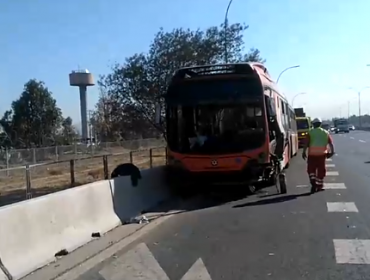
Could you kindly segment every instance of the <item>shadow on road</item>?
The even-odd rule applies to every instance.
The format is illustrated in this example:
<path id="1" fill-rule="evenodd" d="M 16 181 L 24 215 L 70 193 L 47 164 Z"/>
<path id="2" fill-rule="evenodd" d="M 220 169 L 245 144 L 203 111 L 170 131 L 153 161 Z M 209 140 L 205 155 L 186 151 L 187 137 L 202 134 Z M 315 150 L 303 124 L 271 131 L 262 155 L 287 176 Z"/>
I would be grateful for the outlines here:
<path id="1" fill-rule="evenodd" d="M 260 199 L 266 192 L 267 188 L 271 188 L 275 191 L 275 187 L 259 185 L 257 191 L 253 194 L 244 186 L 239 185 L 239 186 L 228 185 L 226 186 L 214 186 L 204 187 L 200 189 L 194 189 L 193 187 L 194 192 L 190 192 L 185 196 L 175 196 L 175 198 L 164 202 L 156 206 L 142 212 L 142 214 L 157 212 L 162 213 L 170 213 L 167 215 L 177 214 L 185 212 L 195 211 L 224 205 L 242 200 L 248 197 L 253 196 Z M 176 213 L 173 213 L 174 209 Z M 159 215 L 163 217 L 163 214 Z"/>
<path id="2" fill-rule="evenodd" d="M 287 195 L 281 196 L 276 196 L 279 194 L 273 194 L 261 197 L 269 197 L 274 196 L 276 197 L 260 200 L 251 202 L 240 204 L 233 206 L 233 208 L 239 208 L 251 206 L 255 206 L 266 205 L 271 204 L 284 202 L 289 201 L 296 199 L 300 197 L 310 196 L 311 194 L 309 191 L 308 193 Z"/>
<path id="3" fill-rule="evenodd" d="M 230 190 L 230 187 L 225 187 L 225 189 L 216 189 L 210 190 L 204 189 L 196 192 L 190 193 L 186 196 L 177 196 L 173 199 L 164 202 L 156 206 L 146 210 L 141 213 L 143 214 L 157 212 L 163 213 L 164 212 L 170 212 L 171 216 L 174 210 L 176 211 L 175 214 L 192 211 L 200 210 L 219 206 L 233 202 L 241 200 L 251 195 L 247 190 L 240 188 L 235 188 Z"/>

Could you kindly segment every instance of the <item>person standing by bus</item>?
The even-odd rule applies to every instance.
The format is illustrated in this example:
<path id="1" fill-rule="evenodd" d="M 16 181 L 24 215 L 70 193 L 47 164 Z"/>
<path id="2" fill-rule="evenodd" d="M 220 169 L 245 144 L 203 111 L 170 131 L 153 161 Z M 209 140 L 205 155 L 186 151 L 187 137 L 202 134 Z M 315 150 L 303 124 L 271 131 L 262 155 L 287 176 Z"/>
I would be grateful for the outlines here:
<path id="1" fill-rule="evenodd" d="M 324 179 L 326 175 L 326 169 L 325 164 L 327 158 L 331 158 L 334 154 L 334 147 L 332 139 L 328 131 L 324 130 L 321 126 L 322 122 L 320 118 L 315 118 L 312 122 L 313 128 L 309 130 L 306 138 L 306 142 L 303 151 L 302 156 L 305 161 L 307 158 L 307 170 L 309 177 L 311 185 L 311 193 L 322 190 L 323 189 Z M 308 150 L 308 157 L 307 154 L 307 148 Z M 328 145 L 330 149 L 328 150 Z"/>

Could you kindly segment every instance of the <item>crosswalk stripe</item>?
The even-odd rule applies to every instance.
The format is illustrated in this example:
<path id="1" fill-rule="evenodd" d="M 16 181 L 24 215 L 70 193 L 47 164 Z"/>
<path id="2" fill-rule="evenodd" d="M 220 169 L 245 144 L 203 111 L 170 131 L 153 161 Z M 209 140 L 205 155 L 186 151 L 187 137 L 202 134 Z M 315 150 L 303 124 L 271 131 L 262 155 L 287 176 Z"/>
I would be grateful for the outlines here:
<path id="1" fill-rule="evenodd" d="M 327 205 L 328 212 L 359 212 L 354 202 L 328 202 Z"/>
<path id="2" fill-rule="evenodd" d="M 326 164 L 326 167 L 328 168 L 331 167 L 329 168 L 335 167 L 335 164 Z"/>
<path id="3" fill-rule="evenodd" d="M 331 162 L 333 160 L 331 159 L 326 159 L 327 162 Z"/>
<path id="4" fill-rule="evenodd" d="M 333 240 L 335 251 L 335 256 L 337 264 L 370 264 L 370 240 L 352 239 L 335 239 Z"/>
<path id="5" fill-rule="evenodd" d="M 326 174 L 326 176 L 339 176 L 339 172 L 337 171 L 327 171 Z"/>
<path id="6" fill-rule="evenodd" d="M 344 183 L 324 183 L 324 189 L 346 189 L 346 187 Z M 301 184 L 303 185 L 296 185 L 297 188 L 307 188 L 312 186 L 305 184 Z"/>
<path id="7" fill-rule="evenodd" d="M 324 189 L 346 189 L 346 187 L 344 183 L 324 183 Z"/>

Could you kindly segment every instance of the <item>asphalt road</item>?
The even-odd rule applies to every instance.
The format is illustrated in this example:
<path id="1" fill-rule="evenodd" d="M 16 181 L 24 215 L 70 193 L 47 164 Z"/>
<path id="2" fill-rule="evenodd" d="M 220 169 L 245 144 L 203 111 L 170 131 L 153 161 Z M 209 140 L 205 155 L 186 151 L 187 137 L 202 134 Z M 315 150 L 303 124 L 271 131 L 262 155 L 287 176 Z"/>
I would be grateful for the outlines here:
<path id="1" fill-rule="evenodd" d="M 175 215 L 162 224 L 117 252 L 113 256 L 105 258 L 77 278 L 83 280 L 149 279 L 154 280 L 222 279 L 275 280 L 319 279 L 352 280 L 369 279 L 370 271 L 370 164 L 363 163 L 370 160 L 370 132 L 353 132 L 345 135 L 333 135 L 338 155 L 328 162 L 328 171 L 333 172 L 325 180 L 327 190 L 313 195 L 308 195 L 309 190 L 307 176 L 305 172 L 305 163 L 299 156 L 295 158 L 287 171 L 288 195 L 277 195 L 273 187 L 247 198 L 225 197 L 198 197 L 192 209 L 187 212 Z"/>

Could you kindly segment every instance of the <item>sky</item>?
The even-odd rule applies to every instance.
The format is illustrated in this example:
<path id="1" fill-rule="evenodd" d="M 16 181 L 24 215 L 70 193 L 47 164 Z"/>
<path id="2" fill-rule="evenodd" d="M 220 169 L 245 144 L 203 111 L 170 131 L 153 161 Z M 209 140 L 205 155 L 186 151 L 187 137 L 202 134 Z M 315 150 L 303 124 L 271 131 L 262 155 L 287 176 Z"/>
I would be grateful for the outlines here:
<path id="1" fill-rule="evenodd" d="M 44 81 L 53 94 L 64 115 L 73 117 L 75 124 L 80 122 L 78 89 L 69 86 L 68 75 L 71 71 L 80 68 L 88 69 L 98 79 L 99 75 L 109 73 L 111 65 L 116 62 L 123 63 L 125 58 L 139 52 L 146 52 L 157 31 L 162 27 L 168 31 L 178 27 L 194 29 L 203 29 L 222 23 L 229 0 L 189 0 L 185 1 L 157 0 L 65 0 L 61 1 L 41 0 L 14 0 L 0 2 L 0 114 L 10 108 L 11 102 L 19 97 L 26 82 L 32 78 Z M 229 11 L 228 18 L 230 23 L 244 23 L 250 26 L 244 33 L 245 45 L 246 49 L 254 47 L 259 49 L 266 60 L 266 66 L 273 78 L 277 78 L 281 71 L 291 66 L 300 65 L 300 67 L 286 71 L 280 78 L 279 86 L 295 107 L 303 106 L 310 116 L 326 118 L 346 115 L 358 114 L 358 90 L 370 85 L 370 67 L 366 67 L 370 60 L 370 26 L 369 22 L 370 0 L 234 0 Z M 365 89 L 361 94 L 362 114 L 370 113 L 370 89 Z M 98 87 L 91 87 L 88 92 L 88 108 L 92 110 L 98 99 Z"/>

